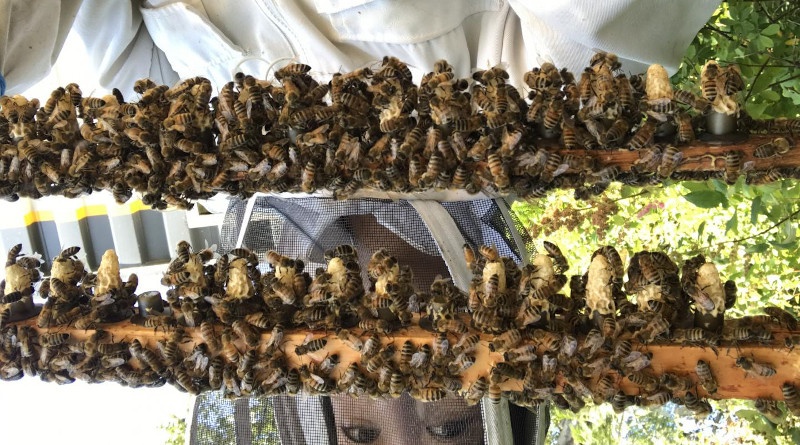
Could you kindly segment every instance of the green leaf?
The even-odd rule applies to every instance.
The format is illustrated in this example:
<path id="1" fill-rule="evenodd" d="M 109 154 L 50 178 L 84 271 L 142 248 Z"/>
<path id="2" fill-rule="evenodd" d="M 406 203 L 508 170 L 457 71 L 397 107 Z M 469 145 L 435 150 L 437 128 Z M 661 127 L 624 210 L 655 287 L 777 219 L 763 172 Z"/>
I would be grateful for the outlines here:
<path id="1" fill-rule="evenodd" d="M 746 108 L 749 114 L 754 118 L 762 118 L 764 114 L 764 110 L 771 104 L 761 102 L 755 103 L 747 101 Z M 753 97 L 752 100 L 756 100 Z"/>
<path id="2" fill-rule="evenodd" d="M 772 241 L 768 241 L 771 245 L 779 250 L 790 250 L 795 248 L 797 243 L 793 242 L 787 242 L 783 243 Z"/>
<path id="3" fill-rule="evenodd" d="M 761 196 L 756 196 L 751 203 L 750 223 L 754 225 L 757 224 L 759 214 L 761 214 L 763 210 L 763 205 Z"/>
<path id="4" fill-rule="evenodd" d="M 699 226 L 697 232 L 697 236 L 699 240 L 702 236 L 705 228 L 706 223 L 704 220 Z"/>
<path id="5" fill-rule="evenodd" d="M 769 249 L 769 245 L 765 243 L 760 243 L 751 246 L 747 246 L 744 250 L 748 253 L 761 253 L 765 252 Z"/>
<path id="6" fill-rule="evenodd" d="M 793 243 L 796 239 L 796 229 L 792 220 L 791 219 L 784 222 L 781 227 L 781 231 L 782 237 L 785 243 Z"/>
<path id="7" fill-rule="evenodd" d="M 792 428 L 790 431 L 791 438 L 793 443 L 800 443 L 800 429 L 796 428 Z"/>
<path id="8" fill-rule="evenodd" d="M 762 35 L 760 35 L 756 40 L 758 44 L 761 48 L 770 48 L 774 45 L 772 39 L 766 36 Z"/>
<path id="9" fill-rule="evenodd" d="M 780 94 L 773 90 L 770 89 L 761 91 L 759 95 L 763 98 L 772 102 L 776 102 L 781 99 L 780 98 Z"/>
<path id="10" fill-rule="evenodd" d="M 693 60 L 697 53 L 697 48 L 692 43 L 687 49 L 687 53 L 686 51 L 685 57 L 691 60 L 692 58 Z"/>
<path id="11" fill-rule="evenodd" d="M 689 202 L 700 208 L 714 208 L 722 205 L 727 208 L 728 202 L 726 196 L 722 193 L 718 191 L 712 191 L 696 191 L 683 196 Z"/>
<path id="12" fill-rule="evenodd" d="M 704 191 L 709 191 L 709 184 L 706 182 L 693 182 L 684 182 L 680 185 L 691 192 Z"/>
<path id="13" fill-rule="evenodd" d="M 750 421 L 752 421 L 761 416 L 761 415 L 758 411 L 749 409 L 743 409 L 736 411 L 735 415 L 740 418 Z"/>
<path id="14" fill-rule="evenodd" d="M 716 190 L 725 195 L 727 195 L 729 188 L 729 187 L 726 182 L 723 181 L 718 179 L 712 179 L 710 182 Z"/>
<path id="15" fill-rule="evenodd" d="M 769 36 L 777 34 L 780 30 L 780 26 L 775 23 L 768 26 L 763 30 L 760 32 L 764 35 Z"/>
<path id="16" fill-rule="evenodd" d="M 626 198 L 636 193 L 637 191 L 632 188 L 633 187 L 627 186 L 622 186 L 620 190 L 620 193 L 621 197 Z"/>
<path id="17" fill-rule="evenodd" d="M 738 214 L 735 210 L 734 213 L 732 217 L 730 218 L 726 224 L 726 233 L 732 231 L 737 232 L 738 230 Z"/>

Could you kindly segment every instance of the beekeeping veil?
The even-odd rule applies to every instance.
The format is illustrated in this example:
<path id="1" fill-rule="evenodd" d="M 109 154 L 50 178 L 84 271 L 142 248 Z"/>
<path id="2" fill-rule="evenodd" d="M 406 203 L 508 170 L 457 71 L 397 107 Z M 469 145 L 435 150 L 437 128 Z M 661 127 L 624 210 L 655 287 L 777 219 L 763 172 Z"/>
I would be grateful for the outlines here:
<path id="1" fill-rule="evenodd" d="M 462 244 L 495 245 L 501 255 L 510 257 L 520 264 L 527 262 L 533 249 L 532 241 L 517 219 L 512 216 L 508 203 L 500 198 L 448 202 L 367 198 L 342 201 L 322 198 L 283 198 L 259 195 L 246 201 L 234 199 L 230 202 L 221 231 L 219 251 L 225 253 L 238 246 L 246 247 L 258 254 L 263 271 L 267 250 L 274 249 L 287 256 L 304 260 L 308 271 L 324 266 L 324 251 L 347 243 L 356 247 L 364 270 L 371 253 L 383 247 L 395 255 L 400 263 L 411 265 L 417 288 L 427 289 L 437 275 L 450 276 L 458 287 L 467 290 L 471 277 L 463 256 Z M 549 415 L 544 404 L 534 413 L 503 401 L 497 406 L 487 402 L 475 407 L 468 407 L 460 401 L 446 400 L 433 403 L 416 402 L 406 395 L 398 399 L 374 401 L 367 398 L 356 399 L 346 396 L 320 397 L 278 397 L 227 401 L 214 392 L 197 397 L 190 432 L 190 444 L 221 443 L 249 444 L 253 443 L 316 444 L 358 443 L 407 444 L 442 443 L 543 444 Z"/>

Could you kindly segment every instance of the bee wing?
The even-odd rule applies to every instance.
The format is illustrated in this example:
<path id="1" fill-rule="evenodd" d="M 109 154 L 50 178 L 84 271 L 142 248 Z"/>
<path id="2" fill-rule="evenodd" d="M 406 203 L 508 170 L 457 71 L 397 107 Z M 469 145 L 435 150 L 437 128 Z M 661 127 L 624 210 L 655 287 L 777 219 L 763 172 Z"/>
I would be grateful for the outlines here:
<path id="1" fill-rule="evenodd" d="M 554 171 L 553 176 L 554 177 L 558 176 L 566 172 L 569 168 L 569 164 L 565 163 L 563 163 L 558 166 L 558 168 Z"/>
<path id="2" fill-rule="evenodd" d="M 203 298 L 206 300 L 205 301 L 212 305 L 213 306 L 218 306 L 222 301 L 223 300 L 219 297 L 211 296 L 207 296 Z"/>
<path id="3" fill-rule="evenodd" d="M 319 384 L 322 385 L 326 384 L 325 383 L 325 379 L 322 377 L 316 374 L 312 373 L 309 373 L 310 377 Z"/>
<path id="4" fill-rule="evenodd" d="M 115 301 L 111 292 L 96 296 L 92 299 L 97 303 L 98 306 L 103 306 L 113 304 Z M 147 308 L 147 312 L 150 313 L 154 308 Z"/>
<path id="5" fill-rule="evenodd" d="M 526 169 L 530 167 L 535 167 L 540 164 L 539 158 L 536 153 L 529 152 L 525 152 L 517 156 L 516 160 L 519 168 L 522 169 Z"/>
<path id="6" fill-rule="evenodd" d="M 426 355 L 424 352 L 417 352 L 412 355 L 412 357 L 410 361 L 410 366 L 417 368 L 423 365 L 425 361 Z"/>

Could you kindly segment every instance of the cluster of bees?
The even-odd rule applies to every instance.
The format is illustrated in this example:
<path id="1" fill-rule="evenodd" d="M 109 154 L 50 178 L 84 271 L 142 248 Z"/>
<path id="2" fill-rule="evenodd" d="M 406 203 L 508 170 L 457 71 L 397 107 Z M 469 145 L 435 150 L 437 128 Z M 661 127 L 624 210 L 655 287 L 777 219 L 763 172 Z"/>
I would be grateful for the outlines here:
<path id="1" fill-rule="evenodd" d="M 602 52 L 595 55 L 579 78 L 547 62 L 524 75 L 528 98 L 507 82 L 509 75 L 501 66 L 475 72 L 471 79 L 456 78 L 449 63 L 441 59 L 417 86 L 407 65 L 393 57 L 385 57 L 379 66 L 336 75 L 327 83 L 320 83 L 310 75 L 311 66 L 294 63 L 277 70 L 271 81 L 239 73 L 213 97 L 210 81 L 200 77 L 188 79 L 170 88 L 142 78 L 134 84 L 139 97 L 128 103 L 118 90 L 101 98 L 85 97 L 75 83 L 56 89 L 44 104 L 18 96 L 0 98 L 0 193 L 6 199 L 52 195 L 74 197 L 97 190 L 109 190 L 120 203 L 137 193 L 153 208 L 191 207 L 192 201 L 223 193 L 247 198 L 257 192 L 299 192 L 332 191 L 337 198 L 345 198 L 362 189 L 405 192 L 456 189 L 476 192 L 513 193 L 523 197 L 540 197 L 552 188 L 573 188 L 579 199 L 601 193 L 613 180 L 639 186 L 670 178 L 690 180 L 722 175 L 730 182 L 747 170 L 740 151 L 729 151 L 724 166 L 701 172 L 675 172 L 684 159 L 679 146 L 692 141 L 705 124 L 704 115 L 712 109 L 733 110 L 743 81 L 736 66 L 721 67 L 710 61 L 702 72 L 702 95 L 672 88 L 664 68 L 653 64 L 645 75 L 625 76 L 616 55 Z M 591 156 L 560 153 L 555 144 L 570 149 L 609 150 L 623 149 L 640 150 L 640 160 L 628 171 L 598 164 Z M 800 130 L 800 119 L 751 120 L 743 112 L 738 123 L 747 131 L 794 132 Z M 774 169 L 754 175 L 761 182 L 800 175 L 795 169 Z M 786 139 L 763 153 L 778 157 L 794 146 L 792 141 Z M 664 125 L 678 127 L 674 137 L 657 138 L 657 130 Z"/>
<path id="2" fill-rule="evenodd" d="M 711 363 L 699 359 L 695 376 L 653 372 L 648 343 L 667 342 L 710 348 L 717 354 L 724 341 L 729 351 L 746 343 L 773 344 L 771 325 L 797 331 L 796 317 L 778 307 L 766 307 L 764 315 L 724 320 L 724 311 L 735 303 L 737 290 L 732 281 L 722 282 L 715 266 L 699 255 L 678 266 L 663 252 L 641 251 L 632 256 L 626 271 L 619 253 L 609 245 L 597 249 L 585 274 L 566 277 L 570 265 L 556 244 L 544 242 L 544 251 L 522 268 L 491 246 L 464 246 L 465 260 L 474 276 L 468 290 L 463 291 L 439 276 L 425 292 L 412 287 L 412 270 L 383 249 L 374 253 L 366 264 L 368 283 L 364 285 L 357 251 L 347 244 L 325 252 L 326 264 L 310 276 L 302 261 L 268 251 L 269 272 L 260 273 L 258 255 L 242 247 L 220 256 L 208 249 L 196 251 L 182 241 L 162 280 L 169 287 L 163 309 L 153 305 L 117 332 L 112 324 L 122 314 L 130 316 L 137 295 L 135 278 L 122 282 L 115 254 L 107 252 L 96 274 L 87 273 L 76 257 L 77 248 L 66 248 L 54 261 L 53 274 L 38 287 L 46 305 L 34 323 L 11 323 L 7 305 L 0 312 L 0 379 L 13 380 L 28 375 L 59 383 L 114 381 L 131 387 L 170 385 L 192 394 L 217 389 L 228 397 L 305 393 L 315 395 L 339 393 L 376 398 L 398 397 L 405 391 L 423 402 L 459 395 L 472 405 L 485 397 L 494 404 L 504 397 L 527 408 L 549 399 L 562 408 L 578 411 L 588 402 L 610 402 L 618 413 L 631 405 L 654 406 L 670 401 L 681 403 L 701 417 L 712 410 L 697 388 L 712 396 L 719 388 Z M 21 245 L 9 251 L 3 304 L 29 297 L 40 278 L 38 258 L 20 257 Z M 773 366 L 742 354 L 735 359 L 744 377 L 771 378 L 777 373 Z M 800 395 L 789 381 L 781 387 L 789 411 L 800 416 Z M 759 399 L 755 406 L 767 415 L 781 415 L 774 400 Z M 635 396 L 620 390 L 624 379 L 640 388 Z M 405 341 L 395 340 L 394 334 L 412 332 Z M 786 345 L 794 348 L 794 337 L 789 336 Z"/>

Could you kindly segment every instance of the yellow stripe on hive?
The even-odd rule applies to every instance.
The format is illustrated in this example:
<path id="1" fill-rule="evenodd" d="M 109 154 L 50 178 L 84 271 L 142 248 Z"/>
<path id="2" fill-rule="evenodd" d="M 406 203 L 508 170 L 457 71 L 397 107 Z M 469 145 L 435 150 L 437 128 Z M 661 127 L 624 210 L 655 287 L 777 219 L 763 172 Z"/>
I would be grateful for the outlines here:
<path id="1" fill-rule="evenodd" d="M 81 207 L 76 210 L 76 219 L 79 220 L 92 216 L 101 216 L 107 214 L 106 206 L 101 204 L 91 205 Z"/>
<path id="2" fill-rule="evenodd" d="M 131 215 L 144 210 L 150 210 L 150 207 L 146 205 L 139 199 L 123 205 L 111 206 L 101 204 L 87 205 L 74 209 L 75 220 L 68 218 L 64 220 L 63 216 L 59 218 L 59 222 L 79 221 L 87 217 L 108 215 L 111 216 L 118 216 Z M 21 226 L 26 227 L 32 224 L 40 222 L 55 221 L 56 219 L 53 211 L 49 210 L 31 210 L 22 215 L 21 221 L 14 218 L 6 218 L 0 219 L 0 228 L 5 229 L 17 228 Z"/>
<path id="3" fill-rule="evenodd" d="M 37 222 L 52 221 L 54 220 L 53 212 L 48 210 L 38 210 L 29 212 L 24 215 L 24 225 L 27 226 Z"/>

